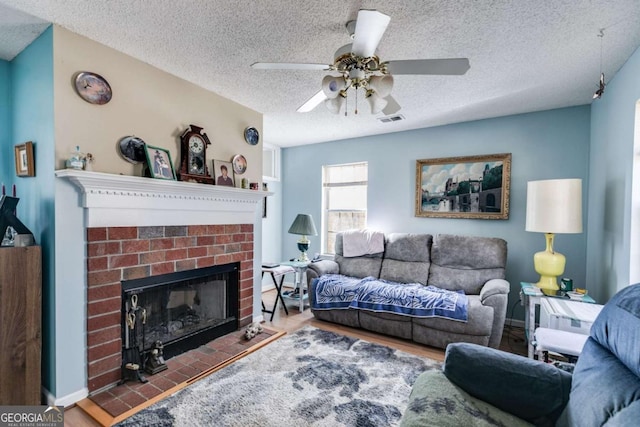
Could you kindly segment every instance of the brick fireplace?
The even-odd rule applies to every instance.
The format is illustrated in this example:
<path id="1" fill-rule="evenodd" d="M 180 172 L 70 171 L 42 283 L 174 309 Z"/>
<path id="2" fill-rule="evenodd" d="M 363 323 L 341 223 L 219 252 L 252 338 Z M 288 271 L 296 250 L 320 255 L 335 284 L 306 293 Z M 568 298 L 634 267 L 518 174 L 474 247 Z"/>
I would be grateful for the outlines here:
<path id="1" fill-rule="evenodd" d="M 119 381 L 121 374 L 121 281 L 236 262 L 240 262 L 239 305 L 239 326 L 245 326 L 251 322 L 253 311 L 253 224 L 233 225 L 154 226 L 128 227 L 99 227 L 87 228 L 87 343 L 88 385 L 89 393 Z"/>
<path id="2" fill-rule="evenodd" d="M 79 385 L 82 380 L 86 391 L 78 390 L 77 386 L 70 386 L 77 391 L 62 399 L 65 404 L 116 383 L 121 377 L 122 349 L 121 320 L 122 298 L 121 281 L 148 277 L 230 263 L 239 263 L 238 322 L 240 328 L 254 320 L 254 283 L 259 283 L 254 248 L 256 226 L 259 222 L 259 204 L 267 192 L 226 187 L 83 171 L 63 170 L 55 172 L 57 177 L 72 184 L 59 186 L 60 191 L 71 203 L 62 216 L 57 216 L 56 223 L 66 233 L 65 248 L 69 259 L 61 270 L 58 264 L 57 269 L 67 277 L 84 277 L 84 288 L 86 292 L 84 322 L 85 360 L 84 381 L 73 374 L 73 382 Z M 78 252 L 75 236 L 83 236 L 85 262 L 80 265 L 74 263 L 72 254 Z M 73 206 L 73 187 L 80 196 L 77 207 Z M 62 370 L 67 358 L 61 358 L 58 364 Z M 65 374 L 65 382 L 71 382 Z"/>

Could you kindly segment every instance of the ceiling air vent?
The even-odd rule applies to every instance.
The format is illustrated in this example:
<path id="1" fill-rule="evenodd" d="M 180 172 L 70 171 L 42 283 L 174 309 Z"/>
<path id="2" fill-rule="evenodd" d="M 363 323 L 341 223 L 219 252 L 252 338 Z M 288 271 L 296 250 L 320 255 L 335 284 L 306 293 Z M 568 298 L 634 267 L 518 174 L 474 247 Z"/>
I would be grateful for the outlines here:
<path id="1" fill-rule="evenodd" d="M 405 119 L 403 115 L 398 114 L 398 115 L 387 116 L 380 118 L 378 118 L 379 121 L 383 123 L 388 123 L 393 122 L 400 121 Z"/>

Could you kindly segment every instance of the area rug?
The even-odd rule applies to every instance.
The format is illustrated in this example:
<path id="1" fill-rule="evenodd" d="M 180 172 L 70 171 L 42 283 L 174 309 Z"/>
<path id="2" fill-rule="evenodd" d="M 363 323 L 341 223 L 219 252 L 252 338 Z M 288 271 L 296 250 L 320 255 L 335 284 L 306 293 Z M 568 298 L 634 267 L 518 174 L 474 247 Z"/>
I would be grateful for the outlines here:
<path id="1" fill-rule="evenodd" d="M 419 374 L 427 370 L 440 369 L 440 363 L 376 344 L 308 326 L 274 342 L 121 422 L 118 426 L 264 426 L 393 426 L 398 424 L 407 405 L 411 387 Z"/>

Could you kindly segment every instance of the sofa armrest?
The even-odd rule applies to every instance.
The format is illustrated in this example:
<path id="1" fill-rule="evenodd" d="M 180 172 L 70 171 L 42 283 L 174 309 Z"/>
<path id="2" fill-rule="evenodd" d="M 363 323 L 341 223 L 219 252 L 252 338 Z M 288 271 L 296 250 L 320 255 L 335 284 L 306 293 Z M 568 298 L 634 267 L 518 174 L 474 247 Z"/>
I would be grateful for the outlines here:
<path id="1" fill-rule="evenodd" d="M 479 294 L 481 303 L 494 309 L 494 316 L 492 330 L 488 345 L 493 348 L 498 348 L 502 337 L 506 315 L 508 300 L 508 294 L 510 290 L 510 285 L 508 281 L 501 279 L 492 279 L 487 281 L 481 289 Z"/>
<path id="2" fill-rule="evenodd" d="M 335 261 L 326 259 L 322 259 L 322 260 L 315 262 L 309 264 L 307 269 L 306 274 L 308 289 L 311 289 L 311 284 L 314 279 L 319 277 L 325 274 L 339 274 L 339 264 Z"/>
<path id="3" fill-rule="evenodd" d="M 551 365 L 495 349 L 468 343 L 454 343 L 447 347 L 443 369 L 445 376 L 452 382 L 469 394 L 490 404 L 534 424 L 554 424 L 569 400 L 572 375 Z"/>
<path id="4" fill-rule="evenodd" d="M 481 302 L 483 302 L 492 296 L 496 295 L 503 294 L 507 295 L 510 290 L 510 286 L 509 282 L 503 279 L 492 279 L 487 281 L 480 291 L 480 298 Z"/>
<path id="5" fill-rule="evenodd" d="M 339 274 L 339 267 L 338 263 L 332 260 L 328 260 L 324 259 L 316 262 L 310 263 L 308 266 L 308 270 L 310 270 L 316 274 L 316 277 L 326 274 Z"/>

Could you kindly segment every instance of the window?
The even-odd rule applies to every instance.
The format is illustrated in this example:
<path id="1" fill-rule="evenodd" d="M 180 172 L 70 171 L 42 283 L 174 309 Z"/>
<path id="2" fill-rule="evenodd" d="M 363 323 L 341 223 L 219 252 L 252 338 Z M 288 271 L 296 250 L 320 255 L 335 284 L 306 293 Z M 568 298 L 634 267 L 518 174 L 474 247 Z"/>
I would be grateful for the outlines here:
<path id="1" fill-rule="evenodd" d="M 350 229 L 361 229 L 366 227 L 367 203 L 368 164 L 365 162 L 349 164 L 323 166 L 322 237 L 322 253 L 334 254 L 335 236 L 338 232 Z"/>

